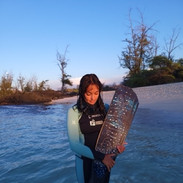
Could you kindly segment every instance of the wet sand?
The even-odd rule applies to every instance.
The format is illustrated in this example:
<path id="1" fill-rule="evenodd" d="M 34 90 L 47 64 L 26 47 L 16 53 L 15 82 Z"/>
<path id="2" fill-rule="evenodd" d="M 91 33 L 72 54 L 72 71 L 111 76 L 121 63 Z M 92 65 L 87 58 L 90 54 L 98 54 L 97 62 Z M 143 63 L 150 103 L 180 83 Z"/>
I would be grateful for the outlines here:
<path id="1" fill-rule="evenodd" d="M 137 95 L 139 100 L 139 108 L 148 108 L 152 109 L 161 110 L 183 112 L 183 81 L 179 83 L 167 84 L 144 87 L 134 88 L 133 89 Z M 77 102 L 77 97 L 75 96 L 73 97 L 66 98 L 62 99 L 54 100 L 49 104 L 56 104 L 73 103 L 73 104 Z M 104 102 L 110 104 L 111 101 L 114 94 L 114 91 L 109 91 L 107 92 L 102 92 L 102 99 L 103 97 Z"/>

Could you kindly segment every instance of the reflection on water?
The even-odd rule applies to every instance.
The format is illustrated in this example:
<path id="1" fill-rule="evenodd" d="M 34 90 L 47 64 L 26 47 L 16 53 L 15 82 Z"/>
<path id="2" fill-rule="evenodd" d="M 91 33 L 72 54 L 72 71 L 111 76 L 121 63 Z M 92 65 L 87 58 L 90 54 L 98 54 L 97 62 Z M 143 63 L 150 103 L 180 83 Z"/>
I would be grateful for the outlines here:
<path id="1" fill-rule="evenodd" d="M 70 182 L 77 183 L 75 172 L 74 154 L 70 150 L 67 136 L 66 115 L 70 104 L 62 104 L 46 106 L 42 105 L 0 106 L 0 182 L 5 183 L 44 183 L 66 183 Z M 182 131 L 183 127 L 183 116 L 179 113 L 169 113 L 165 111 L 155 111 L 139 108 L 137 112 L 131 128 L 127 138 L 128 145 L 126 146 L 126 150 L 123 154 L 118 156 L 116 163 L 111 174 L 111 183 L 151 183 L 174 182 L 181 183 L 183 179 L 183 160 L 182 149 L 183 135 Z"/>

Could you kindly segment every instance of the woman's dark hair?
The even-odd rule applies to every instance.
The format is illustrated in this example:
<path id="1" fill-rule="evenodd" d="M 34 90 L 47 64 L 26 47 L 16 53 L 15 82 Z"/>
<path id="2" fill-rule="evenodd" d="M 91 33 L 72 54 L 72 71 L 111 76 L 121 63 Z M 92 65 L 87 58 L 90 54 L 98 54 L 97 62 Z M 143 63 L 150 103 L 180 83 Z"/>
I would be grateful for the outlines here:
<path id="1" fill-rule="evenodd" d="M 90 84 L 94 84 L 98 86 L 99 88 L 99 96 L 97 101 L 95 105 L 96 105 L 96 107 L 100 112 L 105 113 L 105 109 L 103 101 L 101 97 L 100 93 L 102 90 L 103 85 L 101 83 L 98 78 L 95 74 L 87 74 L 83 76 L 80 81 L 79 90 L 78 95 L 79 95 L 76 106 L 77 106 L 77 107 L 80 113 L 81 112 L 85 112 L 86 109 L 87 111 L 87 106 L 85 101 L 85 97 L 84 95 L 87 89 Z"/>

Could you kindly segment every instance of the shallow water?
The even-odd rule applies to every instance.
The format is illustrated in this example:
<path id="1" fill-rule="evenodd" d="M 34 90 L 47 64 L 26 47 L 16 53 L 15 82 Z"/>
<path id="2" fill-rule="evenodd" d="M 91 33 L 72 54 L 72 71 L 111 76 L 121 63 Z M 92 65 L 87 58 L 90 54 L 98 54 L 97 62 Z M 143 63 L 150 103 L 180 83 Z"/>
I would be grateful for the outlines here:
<path id="1" fill-rule="evenodd" d="M 0 106 L 0 183 L 62 183 L 77 182 L 75 171 L 74 155 L 69 146 L 66 125 L 66 117 L 67 111 L 71 104 L 60 104 L 47 106 L 41 105 Z M 173 183 L 181 183 L 183 179 L 183 152 L 182 154 L 183 146 L 182 144 L 183 140 L 183 114 L 176 112 L 158 111 L 143 108 L 139 108 L 137 112 L 131 128 L 128 135 L 127 140 L 128 144 L 124 153 L 118 156 L 116 163 L 111 173 L 111 183 Z"/>

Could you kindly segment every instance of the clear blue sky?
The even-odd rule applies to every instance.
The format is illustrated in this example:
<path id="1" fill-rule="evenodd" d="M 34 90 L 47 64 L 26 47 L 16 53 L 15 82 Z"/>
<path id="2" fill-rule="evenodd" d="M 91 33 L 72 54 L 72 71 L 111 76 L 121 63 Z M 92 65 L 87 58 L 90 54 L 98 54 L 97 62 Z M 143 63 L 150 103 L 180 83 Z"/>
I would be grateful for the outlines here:
<path id="1" fill-rule="evenodd" d="M 182 12 L 183 4 L 182 0 L 99 0 L 0 0 L 0 77 L 6 72 L 12 73 L 15 81 L 20 74 L 27 79 L 35 76 L 38 82 L 48 79 L 50 86 L 55 89 L 60 87 L 59 76 L 60 78 L 60 71 L 57 65 L 56 52 L 64 53 L 66 46 L 69 45 L 67 54 L 68 64 L 66 72 L 72 76 L 70 80 L 76 81 L 82 76 L 87 73 L 96 73 L 101 80 L 107 84 L 121 81 L 127 70 L 120 68 L 118 57 L 123 49 L 125 44 L 121 42 L 127 37 L 129 23 L 128 18 L 129 9 L 132 8 L 132 18 L 135 22 L 139 19 L 138 8 L 143 14 L 145 24 L 149 26 L 156 22 L 154 29 L 156 29 L 155 35 L 161 48 L 163 48 L 164 40 L 171 35 L 173 28 L 180 28 L 180 34 L 177 43 L 183 42 L 183 14 Z M 179 58 L 183 57 L 183 47 L 178 49 L 174 53 L 175 57 Z"/>

